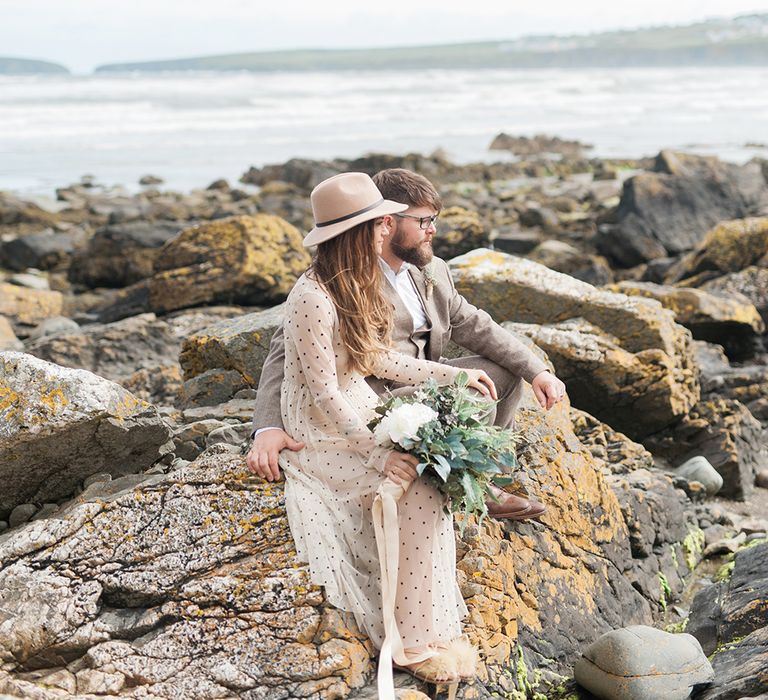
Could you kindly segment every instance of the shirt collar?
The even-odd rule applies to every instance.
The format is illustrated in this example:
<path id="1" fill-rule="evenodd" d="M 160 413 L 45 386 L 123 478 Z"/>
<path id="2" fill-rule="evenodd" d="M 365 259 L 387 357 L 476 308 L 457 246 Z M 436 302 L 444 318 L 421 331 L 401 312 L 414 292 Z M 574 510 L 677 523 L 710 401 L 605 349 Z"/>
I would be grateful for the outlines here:
<path id="1" fill-rule="evenodd" d="M 389 265 L 383 258 L 379 257 L 379 263 L 382 269 L 385 273 L 394 277 L 398 277 L 407 272 L 411 269 L 412 265 L 404 261 L 402 263 L 399 272 L 395 273 L 393 269 Z"/>

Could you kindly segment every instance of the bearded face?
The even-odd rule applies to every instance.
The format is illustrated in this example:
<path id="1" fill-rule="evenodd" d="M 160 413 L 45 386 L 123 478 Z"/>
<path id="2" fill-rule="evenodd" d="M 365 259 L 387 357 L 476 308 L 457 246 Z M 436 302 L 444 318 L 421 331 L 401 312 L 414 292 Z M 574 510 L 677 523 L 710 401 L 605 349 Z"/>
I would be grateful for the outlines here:
<path id="1" fill-rule="evenodd" d="M 389 238 L 389 246 L 392 252 L 402 260 L 419 268 L 426 266 L 433 259 L 432 233 L 419 229 L 418 223 L 412 220 L 402 220 L 396 220 L 395 230 Z"/>

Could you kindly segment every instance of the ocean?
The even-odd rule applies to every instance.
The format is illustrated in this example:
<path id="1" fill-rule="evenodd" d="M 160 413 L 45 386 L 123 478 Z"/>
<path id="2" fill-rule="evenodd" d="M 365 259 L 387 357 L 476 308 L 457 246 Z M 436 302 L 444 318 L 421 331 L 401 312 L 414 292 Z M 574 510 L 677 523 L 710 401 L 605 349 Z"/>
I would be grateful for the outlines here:
<path id="1" fill-rule="evenodd" d="M 98 183 L 138 189 L 137 179 L 149 173 L 163 178 L 167 188 L 183 190 L 203 187 L 222 176 L 233 183 L 251 166 L 282 162 L 293 157 L 311 158 L 356 157 L 369 152 L 429 153 L 439 148 L 457 162 L 504 160 L 509 155 L 487 150 L 493 136 L 502 131 L 515 135 L 549 134 L 593 144 L 592 156 L 625 158 L 655 155 L 662 147 L 716 155 L 728 161 L 744 162 L 755 156 L 768 157 L 768 71 L 763 68 L 737 68 L 497 70 L 347 71 L 308 73 L 189 73 L 32 77 L 0 76 L 0 189 L 25 194 L 52 194 L 55 187 L 78 181 L 84 174 L 93 175 Z"/>

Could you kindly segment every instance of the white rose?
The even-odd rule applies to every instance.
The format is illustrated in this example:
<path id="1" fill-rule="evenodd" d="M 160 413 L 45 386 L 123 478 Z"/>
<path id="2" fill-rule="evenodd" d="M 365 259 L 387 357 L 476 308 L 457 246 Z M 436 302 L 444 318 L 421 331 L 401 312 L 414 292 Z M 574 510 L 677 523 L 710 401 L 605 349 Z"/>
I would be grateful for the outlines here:
<path id="1" fill-rule="evenodd" d="M 401 444 L 404 438 L 415 440 L 419 430 L 422 426 L 436 419 L 438 415 L 434 410 L 421 403 L 407 403 L 389 411 L 377 427 L 375 432 L 377 443 L 383 445 L 387 439 L 396 444 Z"/>
<path id="2" fill-rule="evenodd" d="M 389 416 L 388 414 L 383 417 L 374 430 L 374 435 L 377 446 L 389 446 L 392 444 L 389 436 Z"/>

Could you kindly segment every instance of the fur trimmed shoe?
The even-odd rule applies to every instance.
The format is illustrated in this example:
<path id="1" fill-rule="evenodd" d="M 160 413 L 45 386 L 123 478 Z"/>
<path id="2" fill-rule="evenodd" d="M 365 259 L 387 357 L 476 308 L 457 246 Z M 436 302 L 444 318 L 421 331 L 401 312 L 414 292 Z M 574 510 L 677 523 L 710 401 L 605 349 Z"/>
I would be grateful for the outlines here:
<path id="1" fill-rule="evenodd" d="M 424 661 L 406 666 L 394 666 L 399 670 L 405 671 L 419 680 L 439 686 L 446 685 L 448 689 L 448 700 L 454 700 L 459 682 L 472 679 L 476 674 L 478 659 L 477 649 L 469 641 L 465 635 L 445 643 L 441 643 L 438 653 Z"/>
<path id="2" fill-rule="evenodd" d="M 461 680 L 469 680 L 475 677 L 479 660 L 479 655 L 477 649 L 469 641 L 465 634 L 449 642 L 446 649 L 454 657 L 456 665 L 456 670 Z"/>
<path id="3" fill-rule="evenodd" d="M 447 648 L 440 650 L 433 656 L 423 661 L 405 666 L 394 665 L 395 669 L 405 671 L 419 680 L 434 684 L 446 684 L 457 683 L 463 678 L 459 672 L 457 660 L 454 654 Z"/>

